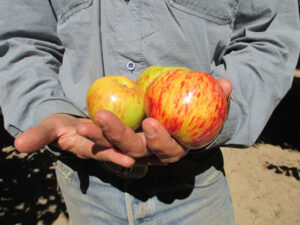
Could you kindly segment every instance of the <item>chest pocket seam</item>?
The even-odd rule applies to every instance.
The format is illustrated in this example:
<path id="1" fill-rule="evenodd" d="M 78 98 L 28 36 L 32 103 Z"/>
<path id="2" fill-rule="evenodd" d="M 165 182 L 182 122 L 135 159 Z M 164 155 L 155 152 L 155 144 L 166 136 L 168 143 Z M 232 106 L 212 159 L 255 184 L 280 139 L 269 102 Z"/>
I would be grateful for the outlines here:
<path id="1" fill-rule="evenodd" d="M 214 14 L 210 12 L 209 13 L 207 8 L 199 6 L 195 9 L 191 7 L 190 8 L 187 1 L 187 4 L 179 3 L 174 0 L 167 0 L 167 1 L 171 7 L 175 8 L 183 12 L 187 13 L 191 15 L 197 16 L 206 20 L 220 25 L 224 25 L 229 24 L 234 20 L 234 16 L 236 12 L 237 8 L 238 2 L 237 0 L 233 0 L 232 7 L 232 11 L 230 14 L 226 15 L 223 14 L 217 15 L 217 13 Z"/>
<path id="2" fill-rule="evenodd" d="M 53 8 L 57 16 L 58 21 L 61 25 L 62 24 L 71 17 L 75 14 L 79 12 L 84 9 L 89 8 L 87 7 L 91 6 L 93 0 L 76 0 L 78 1 L 70 0 L 63 0 L 65 1 L 59 0 L 52 0 Z"/>

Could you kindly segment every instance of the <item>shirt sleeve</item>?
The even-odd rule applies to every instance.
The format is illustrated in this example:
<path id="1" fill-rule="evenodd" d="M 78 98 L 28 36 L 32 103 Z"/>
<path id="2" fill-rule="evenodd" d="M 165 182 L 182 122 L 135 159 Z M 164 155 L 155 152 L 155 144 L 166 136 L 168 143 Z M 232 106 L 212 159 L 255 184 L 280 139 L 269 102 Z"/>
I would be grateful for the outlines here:
<path id="1" fill-rule="evenodd" d="M 298 4 L 296 0 L 243 0 L 240 1 L 230 43 L 218 60 L 216 60 L 213 75 L 217 78 L 227 78 L 232 81 L 233 89 L 231 97 L 231 105 L 228 119 L 219 135 L 215 140 L 208 148 L 223 145 L 251 146 L 256 140 L 262 131 L 274 109 L 290 88 L 293 78 L 295 68 L 299 54 L 300 36 Z"/>
<path id="2" fill-rule="evenodd" d="M 4 117 L 4 123 L 5 127 L 11 135 L 15 136 L 35 125 L 48 116 L 54 113 L 66 113 L 79 116 L 83 115 L 65 96 L 58 78 L 58 72 L 61 64 L 64 51 L 56 32 L 56 19 L 49 1 L 33 0 L 16 0 L 12 1 L 1 1 L 0 6 L 0 103 Z"/>

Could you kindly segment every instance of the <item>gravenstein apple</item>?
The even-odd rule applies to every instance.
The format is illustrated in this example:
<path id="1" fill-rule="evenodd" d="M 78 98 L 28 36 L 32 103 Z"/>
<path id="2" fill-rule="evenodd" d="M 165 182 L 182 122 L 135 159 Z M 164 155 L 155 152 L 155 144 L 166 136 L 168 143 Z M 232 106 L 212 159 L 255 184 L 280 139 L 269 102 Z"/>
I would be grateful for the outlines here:
<path id="1" fill-rule="evenodd" d="M 227 102 L 225 94 L 222 88 L 216 80 L 210 75 L 204 72 L 175 70 L 170 70 L 161 75 L 154 80 L 146 90 L 145 95 L 145 113 L 147 117 L 151 117 L 157 119 L 177 141 L 187 148 L 196 149 L 206 146 L 214 140 L 220 131 L 226 118 L 227 106 Z"/>
<path id="2" fill-rule="evenodd" d="M 180 67 L 164 66 L 152 65 L 145 69 L 140 75 L 136 81 L 136 82 L 142 91 L 145 92 L 150 83 L 157 77 L 163 73 L 169 70 L 179 69 L 184 70 L 191 70 L 185 67 Z"/>
<path id="3" fill-rule="evenodd" d="M 143 109 L 144 103 L 143 93 L 134 81 L 124 76 L 106 76 L 97 80 L 89 87 L 86 98 L 87 105 L 87 109 L 91 120 L 95 121 L 94 119 L 95 113 L 101 110 L 107 110 L 112 112 L 126 125 L 130 127 L 134 130 L 138 128 L 141 124 L 144 117 L 144 113 Z"/>

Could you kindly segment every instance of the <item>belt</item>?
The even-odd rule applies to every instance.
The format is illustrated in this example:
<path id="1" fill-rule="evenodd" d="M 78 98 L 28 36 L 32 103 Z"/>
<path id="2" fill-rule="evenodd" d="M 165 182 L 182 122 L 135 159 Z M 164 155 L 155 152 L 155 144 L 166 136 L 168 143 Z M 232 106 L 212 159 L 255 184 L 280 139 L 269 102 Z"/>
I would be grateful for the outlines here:
<path id="1" fill-rule="evenodd" d="M 218 169 L 223 170 L 223 159 L 222 154 L 219 148 L 207 150 L 192 150 L 183 158 L 177 162 L 162 166 L 135 165 L 131 168 L 127 168 L 108 162 L 101 161 L 97 161 L 92 159 L 80 159 L 70 153 L 64 151 L 58 156 L 61 161 L 71 166 L 74 170 L 78 170 L 84 168 L 90 171 L 97 171 L 101 170 L 107 172 L 113 176 L 118 178 L 125 179 L 139 179 L 145 176 L 183 176 L 200 174 L 202 172 L 213 166 Z"/>

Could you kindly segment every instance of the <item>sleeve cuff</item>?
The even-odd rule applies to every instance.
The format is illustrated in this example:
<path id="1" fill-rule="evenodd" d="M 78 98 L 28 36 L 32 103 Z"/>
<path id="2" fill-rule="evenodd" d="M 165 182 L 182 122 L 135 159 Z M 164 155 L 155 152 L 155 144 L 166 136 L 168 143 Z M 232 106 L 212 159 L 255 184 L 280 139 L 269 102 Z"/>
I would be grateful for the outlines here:
<path id="1" fill-rule="evenodd" d="M 62 100 L 58 100 L 54 101 L 53 100 L 49 101 L 46 101 L 39 105 L 37 109 L 34 113 L 34 119 L 33 117 L 34 125 L 40 124 L 39 123 L 49 116 L 53 114 L 61 113 L 66 114 L 72 115 L 80 117 L 85 117 L 87 116 L 83 113 L 76 107 L 72 104 L 66 101 Z"/>
<path id="2" fill-rule="evenodd" d="M 233 102 L 231 102 L 228 117 L 221 130 L 217 137 L 215 138 L 213 142 L 212 142 L 204 148 L 207 149 L 209 149 L 219 147 L 223 145 L 226 145 L 233 135 L 236 129 L 238 122 L 237 117 L 238 119 L 238 110 L 236 104 L 233 104 Z"/>

